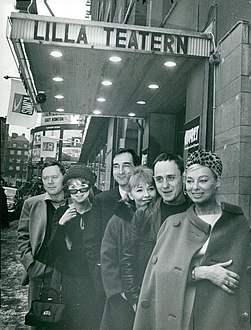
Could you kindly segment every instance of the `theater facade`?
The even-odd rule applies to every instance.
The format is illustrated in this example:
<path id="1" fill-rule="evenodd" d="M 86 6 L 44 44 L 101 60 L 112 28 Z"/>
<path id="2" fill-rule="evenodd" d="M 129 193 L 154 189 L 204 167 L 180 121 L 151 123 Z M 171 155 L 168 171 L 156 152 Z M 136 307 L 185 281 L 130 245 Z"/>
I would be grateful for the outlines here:
<path id="1" fill-rule="evenodd" d="M 251 64 L 251 27 L 247 19 L 251 17 L 250 2 L 246 2 L 241 6 L 232 0 L 228 1 L 228 9 L 231 14 L 225 21 L 223 4 L 216 5 L 213 1 L 169 1 L 123 1 L 91 1 L 91 20 L 78 20 L 24 13 L 11 13 L 8 34 L 24 85 L 36 110 L 45 113 L 61 112 L 86 116 L 84 135 L 79 161 L 91 165 L 96 172 L 102 188 L 109 189 L 113 184 L 111 172 L 111 161 L 114 151 L 120 147 L 134 148 L 140 154 L 143 164 L 151 165 L 156 155 L 163 151 L 175 152 L 186 158 L 188 153 L 198 148 L 214 149 L 222 158 L 224 166 L 220 199 L 242 205 L 248 218 L 251 212 L 250 206 L 251 176 L 250 166 L 251 162 L 250 146 L 251 102 L 250 80 Z M 39 102 L 37 96 L 40 92 L 45 95 L 45 102 Z"/>

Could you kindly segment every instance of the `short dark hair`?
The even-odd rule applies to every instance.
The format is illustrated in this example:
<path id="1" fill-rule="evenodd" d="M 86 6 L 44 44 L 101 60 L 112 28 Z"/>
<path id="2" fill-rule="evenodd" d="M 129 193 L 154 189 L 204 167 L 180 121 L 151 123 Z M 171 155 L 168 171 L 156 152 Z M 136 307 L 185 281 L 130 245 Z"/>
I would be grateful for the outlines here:
<path id="1" fill-rule="evenodd" d="M 139 157 L 133 149 L 131 149 L 121 148 L 117 150 L 114 154 L 113 159 L 116 158 L 114 157 L 120 154 L 126 153 L 130 153 L 132 156 L 134 166 L 138 166 L 142 163 L 141 162 Z"/>
<path id="2" fill-rule="evenodd" d="M 52 161 L 50 162 L 45 162 L 43 165 L 42 170 L 43 172 L 44 168 L 52 166 L 58 166 L 63 176 L 66 172 L 65 168 L 63 164 L 57 161 Z"/>
<path id="3" fill-rule="evenodd" d="M 166 161 L 173 161 L 177 164 L 179 171 L 180 169 L 181 175 L 184 173 L 184 162 L 181 156 L 171 153 L 160 153 L 156 158 L 153 163 L 153 171 L 157 162 Z"/>

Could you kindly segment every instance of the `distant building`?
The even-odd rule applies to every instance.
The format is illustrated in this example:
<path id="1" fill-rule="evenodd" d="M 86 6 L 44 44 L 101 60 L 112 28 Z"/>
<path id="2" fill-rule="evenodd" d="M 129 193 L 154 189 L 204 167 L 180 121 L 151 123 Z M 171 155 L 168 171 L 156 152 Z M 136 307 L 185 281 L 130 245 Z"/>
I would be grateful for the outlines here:
<path id="1" fill-rule="evenodd" d="M 1 157 L 1 176 L 5 175 L 4 174 L 6 158 L 7 147 L 8 133 L 9 126 L 10 125 L 6 124 L 6 118 L 4 117 L 0 117 L 0 133 L 1 149 L 0 153 Z"/>
<path id="2" fill-rule="evenodd" d="M 26 182 L 27 178 L 27 170 L 29 150 L 29 140 L 25 137 L 25 133 L 19 136 L 17 133 L 12 133 L 12 136 L 9 136 L 8 140 L 6 156 L 5 173 L 4 177 L 8 184 L 16 186 L 17 184 L 22 182 Z"/>

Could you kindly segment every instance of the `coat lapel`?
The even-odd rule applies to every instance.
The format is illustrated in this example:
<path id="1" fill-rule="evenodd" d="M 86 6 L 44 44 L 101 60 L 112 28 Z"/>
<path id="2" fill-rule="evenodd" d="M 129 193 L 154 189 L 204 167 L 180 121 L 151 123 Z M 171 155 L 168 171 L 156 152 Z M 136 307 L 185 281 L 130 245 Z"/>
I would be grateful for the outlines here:
<path id="1" fill-rule="evenodd" d="M 47 219 L 47 207 L 46 203 L 44 199 L 40 200 L 39 200 L 32 216 L 31 237 L 33 237 L 32 244 L 33 255 L 35 256 L 38 252 L 43 242 L 45 235 L 46 231 Z"/>

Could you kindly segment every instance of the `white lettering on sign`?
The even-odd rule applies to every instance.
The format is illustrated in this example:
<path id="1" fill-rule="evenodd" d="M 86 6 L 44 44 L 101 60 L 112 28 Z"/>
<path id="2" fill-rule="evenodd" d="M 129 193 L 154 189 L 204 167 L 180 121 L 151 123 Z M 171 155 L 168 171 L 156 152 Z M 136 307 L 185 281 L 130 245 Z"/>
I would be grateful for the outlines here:
<path id="1" fill-rule="evenodd" d="M 186 131 L 185 136 L 185 149 L 189 149 L 192 145 L 193 147 L 198 145 L 199 143 L 199 126 L 196 126 Z"/>

